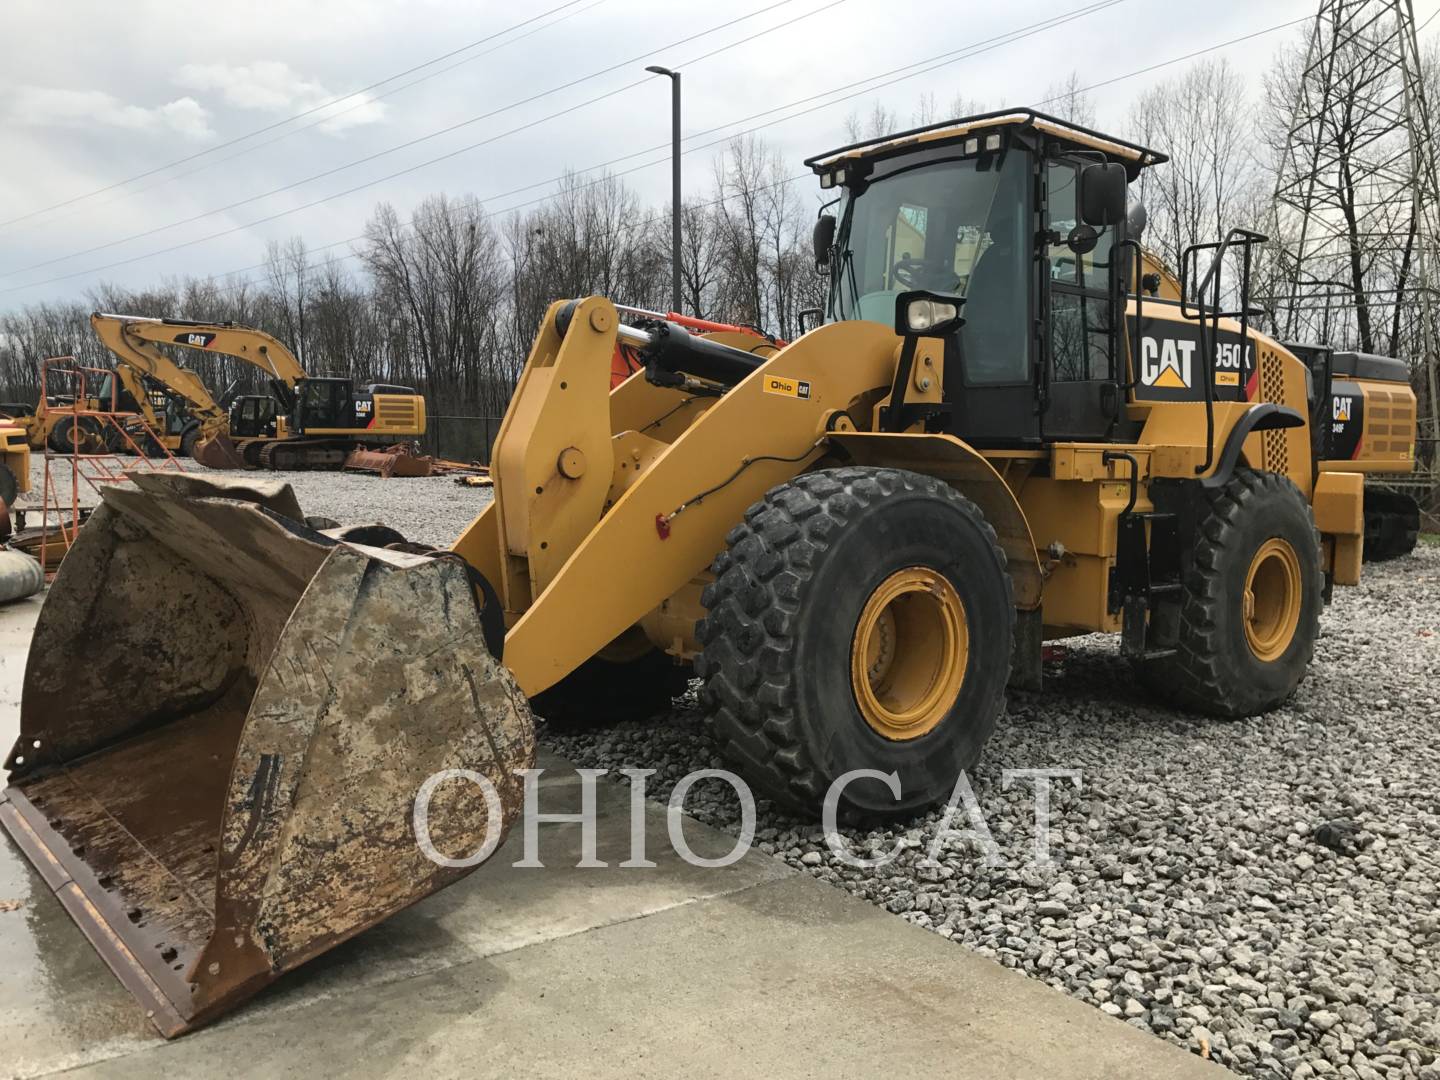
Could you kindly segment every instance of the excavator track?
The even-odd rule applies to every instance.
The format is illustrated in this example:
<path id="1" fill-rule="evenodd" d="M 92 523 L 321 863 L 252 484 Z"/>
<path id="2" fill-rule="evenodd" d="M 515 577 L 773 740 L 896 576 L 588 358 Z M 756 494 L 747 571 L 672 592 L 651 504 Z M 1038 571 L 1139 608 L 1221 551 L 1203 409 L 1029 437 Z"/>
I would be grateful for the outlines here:
<path id="1" fill-rule="evenodd" d="M 337 471 L 342 468 L 346 457 L 355 445 L 352 440 L 312 439 L 287 439 L 265 443 L 258 452 L 258 465 L 264 469 L 282 471 Z"/>
<path id="2" fill-rule="evenodd" d="M 1368 561 L 1379 561 L 1407 555 L 1414 550 L 1420 529 L 1420 516 L 1419 505 L 1413 497 L 1405 493 L 1375 488 L 1366 488 L 1364 499 L 1364 558 Z"/>

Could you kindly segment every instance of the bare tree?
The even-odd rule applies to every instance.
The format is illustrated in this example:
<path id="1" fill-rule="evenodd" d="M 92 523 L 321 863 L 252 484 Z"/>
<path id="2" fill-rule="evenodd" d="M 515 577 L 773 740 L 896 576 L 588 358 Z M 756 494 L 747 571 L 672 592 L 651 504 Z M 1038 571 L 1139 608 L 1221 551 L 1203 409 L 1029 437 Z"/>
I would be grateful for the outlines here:
<path id="1" fill-rule="evenodd" d="M 1041 103 L 1047 111 L 1060 118 L 1081 126 L 1094 128 L 1096 122 L 1096 112 L 1094 104 L 1083 84 L 1077 71 L 1072 70 L 1065 79 L 1046 88 Z"/>
<path id="2" fill-rule="evenodd" d="M 1183 250 L 1191 243 L 1218 240 L 1231 225 L 1260 223 L 1243 218 L 1245 210 L 1255 210 L 1257 188 L 1269 185 L 1258 164 L 1251 136 L 1253 126 L 1240 79 L 1226 60 L 1198 62 L 1177 79 L 1160 84 L 1140 97 L 1132 111 L 1129 125 L 1139 142 L 1161 148 L 1171 156 L 1169 164 L 1142 172 L 1138 192 L 1150 215 L 1145 241 L 1172 266 L 1177 266 Z"/>

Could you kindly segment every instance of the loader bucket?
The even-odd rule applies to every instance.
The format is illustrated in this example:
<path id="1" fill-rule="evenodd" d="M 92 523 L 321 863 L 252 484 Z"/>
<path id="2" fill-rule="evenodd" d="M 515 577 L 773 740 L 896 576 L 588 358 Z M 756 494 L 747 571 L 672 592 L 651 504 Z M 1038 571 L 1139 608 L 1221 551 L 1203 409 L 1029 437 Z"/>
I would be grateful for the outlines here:
<path id="1" fill-rule="evenodd" d="M 308 528 L 288 484 L 168 473 L 137 473 L 136 489 L 110 487 L 64 563 L 39 618 L 25 673 L 20 738 L 10 756 L 0 820 L 107 962 L 167 1038 L 214 1019 L 286 972 L 470 872 L 470 866 L 441 866 L 418 847 L 412 813 L 421 784 L 442 769 L 470 770 L 490 780 L 499 803 L 474 782 L 451 779 L 435 785 L 427 821 L 432 850 L 454 860 L 472 857 L 507 828 L 523 802 L 519 770 L 534 760 L 533 726 L 527 703 L 508 672 L 485 648 L 474 588 L 466 567 L 453 557 L 410 554 L 339 541 Z"/>
<path id="2" fill-rule="evenodd" d="M 192 459 L 211 469 L 224 470 L 235 470 L 248 468 L 241 453 L 227 433 L 221 431 L 197 441 L 192 452 Z"/>

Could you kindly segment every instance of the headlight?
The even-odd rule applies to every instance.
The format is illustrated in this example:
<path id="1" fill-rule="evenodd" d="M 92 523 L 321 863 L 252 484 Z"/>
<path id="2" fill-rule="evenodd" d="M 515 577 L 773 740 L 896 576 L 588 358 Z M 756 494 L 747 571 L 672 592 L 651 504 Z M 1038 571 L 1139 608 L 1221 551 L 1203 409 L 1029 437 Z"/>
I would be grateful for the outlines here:
<path id="1" fill-rule="evenodd" d="M 929 298 L 911 300 L 907 308 L 907 326 L 912 333 L 923 333 L 936 325 L 956 319 L 960 311 L 957 304 Z"/>

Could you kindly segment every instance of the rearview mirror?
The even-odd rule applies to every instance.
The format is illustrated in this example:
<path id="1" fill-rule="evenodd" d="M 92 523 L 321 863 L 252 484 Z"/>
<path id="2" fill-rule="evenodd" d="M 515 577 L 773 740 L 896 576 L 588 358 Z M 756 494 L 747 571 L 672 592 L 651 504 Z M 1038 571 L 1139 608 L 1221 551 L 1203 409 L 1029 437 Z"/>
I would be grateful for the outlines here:
<path id="1" fill-rule="evenodd" d="M 899 294 L 896 299 L 896 333 L 902 336 L 947 337 L 963 326 L 965 321 L 961 313 L 966 298 L 957 295 L 919 290 Z"/>
<path id="2" fill-rule="evenodd" d="M 813 230 L 813 241 L 815 265 L 817 269 L 823 269 L 828 266 L 836 232 L 837 220 L 834 215 L 826 213 L 818 217 Z"/>
<path id="3" fill-rule="evenodd" d="M 1127 179 L 1125 167 L 1118 163 L 1097 164 L 1088 165 L 1080 174 L 1080 209 L 1083 222 L 1089 225 L 1100 227 L 1116 225 L 1125 219 L 1127 199 Z"/>

